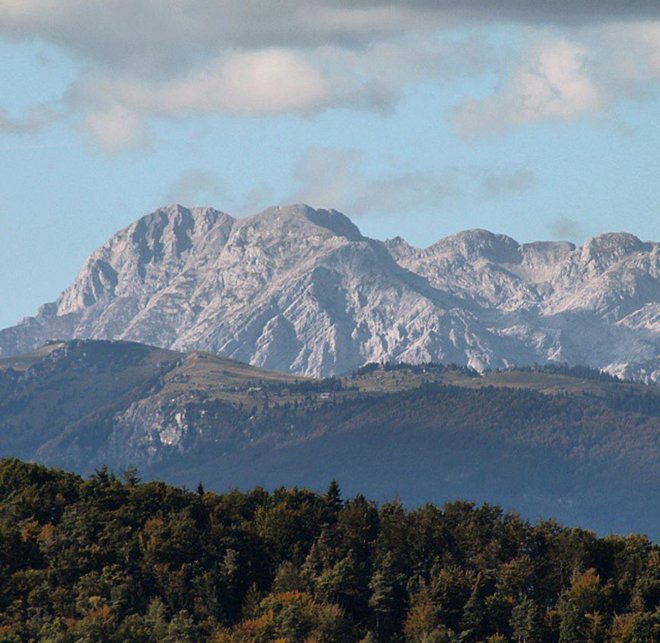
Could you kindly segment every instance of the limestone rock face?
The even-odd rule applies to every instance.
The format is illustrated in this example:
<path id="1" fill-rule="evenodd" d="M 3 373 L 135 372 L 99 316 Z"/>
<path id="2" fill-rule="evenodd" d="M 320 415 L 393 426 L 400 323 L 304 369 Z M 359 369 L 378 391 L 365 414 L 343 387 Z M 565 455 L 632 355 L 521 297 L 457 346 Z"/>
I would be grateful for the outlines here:
<path id="1" fill-rule="evenodd" d="M 568 242 L 538 242 L 526 244 L 483 230 L 469 230 L 441 240 L 425 249 L 415 248 L 399 237 L 384 243 L 364 237 L 349 219 L 335 210 L 316 210 L 304 205 L 275 207 L 240 221 L 218 210 L 173 205 L 155 211 L 118 233 L 89 257 L 73 284 L 60 297 L 14 327 L 0 331 L 0 357 L 28 352 L 52 338 L 126 339 L 178 350 L 204 349 L 259 366 L 318 376 L 344 373 L 370 361 L 453 362 L 483 369 L 555 360 L 601 368 L 617 374 L 647 381 L 660 381 L 660 245 L 623 233 L 608 233 L 589 240 L 580 248 Z"/>

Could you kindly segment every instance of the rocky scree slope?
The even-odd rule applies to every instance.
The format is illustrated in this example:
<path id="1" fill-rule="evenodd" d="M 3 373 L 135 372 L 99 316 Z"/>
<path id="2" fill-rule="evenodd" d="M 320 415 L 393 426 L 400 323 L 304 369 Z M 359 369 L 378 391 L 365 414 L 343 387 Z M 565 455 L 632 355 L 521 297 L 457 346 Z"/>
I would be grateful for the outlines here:
<path id="1" fill-rule="evenodd" d="M 441 240 L 426 249 L 413 248 L 399 237 L 384 243 L 364 237 L 349 219 L 335 210 L 316 210 L 304 205 L 272 208 L 239 221 L 217 210 L 173 205 L 155 211 L 122 230 L 89 257 L 73 284 L 53 303 L 44 305 L 36 315 L 0 332 L 0 357 L 29 352 L 51 338 L 119 339 L 137 341 L 176 350 L 205 350 L 264 367 L 319 377 L 348 372 L 367 362 L 453 362 L 480 370 L 549 361 L 583 364 L 647 382 L 660 380 L 660 245 L 623 233 L 600 235 L 578 247 L 566 242 L 517 243 L 513 238 L 473 229 Z"/>

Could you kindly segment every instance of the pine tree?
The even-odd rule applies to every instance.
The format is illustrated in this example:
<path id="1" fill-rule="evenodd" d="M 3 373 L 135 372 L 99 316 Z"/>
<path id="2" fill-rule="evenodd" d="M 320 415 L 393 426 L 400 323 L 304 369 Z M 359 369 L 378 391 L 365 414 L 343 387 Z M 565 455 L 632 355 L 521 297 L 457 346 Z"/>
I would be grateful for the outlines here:
<path id="1" fill-rule="evenodd" d="M 406 610 L 404 590 L 402 586 L 402 577 L 396 573 L 392 555 L 388 553 L 384 557 L 369 583 L 372 594 L 369 600 L 369 606 L 374 613 L 376 634 L 379 640 L 388 640 L 401 623 L 401 617 Z"/>
<path id="2" fill-rule="evenodd" d="M 140 482 L 140 478 L 138 474 L 138 470 L 136 466 L 130 465 L 124 472 L 122 477 L 125 482 L 128 486 L 133 487 L 137 486 Z"/>
<path id="3" fill-rule="evenodd" d="M 324 497 L 325 505 L 332 516 L 336 516 L 343 507 L 344 505 L 340 488 L 338 482 L 333 479 L 330 483 Z"/>
<path id="4" fill-rule="evenodd" d="M 526 598 L 513 608 L 510 623 L 512 630 L 512 635 L 516 643 L 532 643 L 540 639 L 541 634 L 542 616 L 539 608 L 533 600 Z"/>

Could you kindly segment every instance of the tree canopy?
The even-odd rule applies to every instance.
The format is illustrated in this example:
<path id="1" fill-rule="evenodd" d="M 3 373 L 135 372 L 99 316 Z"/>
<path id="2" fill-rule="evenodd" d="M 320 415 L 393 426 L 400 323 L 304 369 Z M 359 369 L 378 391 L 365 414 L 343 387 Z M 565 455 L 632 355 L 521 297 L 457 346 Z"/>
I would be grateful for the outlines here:
<path id="1" fill-rule="evenodd" d="M 495 506 L 456 501 L 442 506 L 426 505 L 408 510 L 395 500 L 378 506 L 361 496 L 344 498 L 336 481 L 322 494 L 298 488 L 215 494 L 200 485 L 195 492 L 157 482 L 142 482 L 133 468 L 121 480 L 104 467 L 88 478 L 11 459 L 0 461 L 0 641 L 281 641 L 540 642 L 610 641 L 646 643 L 660 639 L 660 548 L 640 535 L 596 537 L 595 533 L 544 521 L 532 524 Z"/>

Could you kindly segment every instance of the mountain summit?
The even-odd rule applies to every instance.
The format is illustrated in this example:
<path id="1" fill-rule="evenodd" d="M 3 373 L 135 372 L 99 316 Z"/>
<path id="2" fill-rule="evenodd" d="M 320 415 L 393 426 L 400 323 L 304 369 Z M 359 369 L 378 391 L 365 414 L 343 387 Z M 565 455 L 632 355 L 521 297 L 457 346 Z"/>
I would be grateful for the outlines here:
<path id="1" fill-rule="evenodd" d="M 52 338 L 124 339 L 180 350 L 203 349 L 263 367 L 321 376 L 347 372 L 369 361 L 456 362 L 479 370 L 555 360 L 601 368 L 620 375 L 654 381 L 660 380 L 660 243 L 644 242 L 627 233 L 609 233 L 588 240 L 581 248 L 567 242 L 538 242 L 526 244 L 483 230 L 468 230 L 441 240 L 425 249 L 415 248 L 399 237 L 385 243 L 364 237 L 350 219 L 335 210 L 317 210 L 304 205 L 271 208 L 239 221 L 218 210 L 170 205 L 145 216 L 119 232 L 88 258 L 74 282 L 55 302 L 42 306 L 36 315 L 0 332 L 0 357 L 28 352 Z"/>

